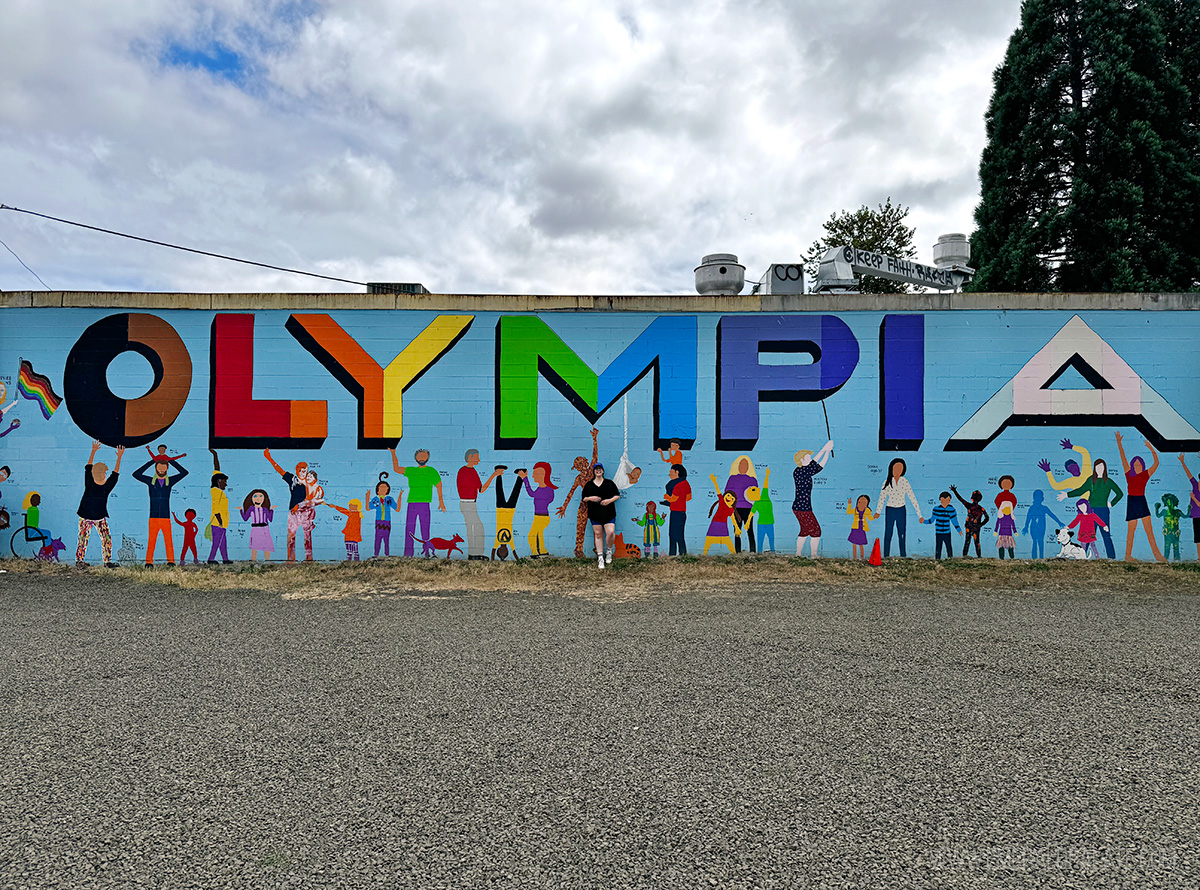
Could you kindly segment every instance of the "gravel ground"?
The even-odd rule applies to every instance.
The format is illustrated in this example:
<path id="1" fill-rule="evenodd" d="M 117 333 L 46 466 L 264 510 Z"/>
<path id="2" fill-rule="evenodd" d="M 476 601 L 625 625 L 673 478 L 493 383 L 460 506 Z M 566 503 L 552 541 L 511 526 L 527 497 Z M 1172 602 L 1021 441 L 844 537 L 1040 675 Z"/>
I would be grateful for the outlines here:
<path id="1" fill-rule="evenodd" d="M 1200 884 L 1199 591 L 1159 594 L 1025 594 L 887 586 L 663 590 L 619 602 L 555 595 L 455 593 L 339 600 L 288 600 L 271 593 L 184 590 L 89 575 L 7 575 L 0 582 L 0 888 L 221 887 L 1192 887 Z"/>

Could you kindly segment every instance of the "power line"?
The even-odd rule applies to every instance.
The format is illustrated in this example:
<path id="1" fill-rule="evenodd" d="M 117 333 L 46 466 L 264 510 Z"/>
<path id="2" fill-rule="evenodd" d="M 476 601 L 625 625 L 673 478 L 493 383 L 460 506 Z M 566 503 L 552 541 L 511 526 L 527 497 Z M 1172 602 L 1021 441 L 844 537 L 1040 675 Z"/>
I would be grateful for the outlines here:
<path id="1" fill-rule="evenodd" d="M 366 287 L 368 283 L 299 270 L 215 253 L 116 231 L 56 217 L 0 203 L 0 210 L 10 210 L 77 227 L 138 241 L 210 257 L 238 263 L 260 267 L 283 272 L 362 286 Z"/>
<path id="2" fill-rule="evenodd" d="M 24 268 L 39 281 L 46 290 L 50 292 L 51 288 L 14 252 L 4 241 L 0 240 L 0 245 L 3 245 L 8 252 L 13 255 Z"/>

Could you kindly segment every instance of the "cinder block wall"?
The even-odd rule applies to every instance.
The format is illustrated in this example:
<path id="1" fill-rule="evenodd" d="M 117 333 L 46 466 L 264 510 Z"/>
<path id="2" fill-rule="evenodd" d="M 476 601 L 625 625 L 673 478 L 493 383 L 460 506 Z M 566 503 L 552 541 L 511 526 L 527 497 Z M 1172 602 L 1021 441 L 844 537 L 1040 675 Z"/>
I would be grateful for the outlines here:
<path id="1" fill-rule="evenodd" d="M 74 561 L 84 474 L 93 439 L 102 441 L 96 460 L 115 465 L 114 446 L 128 447 L 108 503 L 115 549 L 123 561 L 143 561 L 149 530 L 149 488 L 132 477 L 161 443 L 189 473 L 170 492 L 173 513 L 196 510 L 201 561 L 207 559 L 214 449 L 228 478 L 230 558 L 248 559 L 251 527 L 239 514 L 247 494 L 266 490 L 275 509 L 269 528 L 276 561 L 284 558 L 290 488 L 262 452 L 288 472 L 304 461 L 333 505 L 366 500 L 384 472 L 399 507 L 390 532 L 391 554 L 404 553 L 414 452 L 426 448 L 443 490 L 431 493 L 429 538 L 469 537 L 457 485 L 466 450 L 477 449 L 482 480 L 499 464 L 506 501 L 520 469 L 549 463 L 554 495 L 543 537 L 549 554 L 575 552 L 578 489 L 563 519 L 556 516 L 578 474 L 574 461 L 591 462 L 594 425 L 600 458 L 612 477 L 624 454 L 643 472 L 618 503 L 617 527 L 625 542 L 644 548 L 647 503 L 661 516 L 669 466 L 656 450 L 679 438 L 690 491 L 685 537 L 690 554 L 703 550 L 718 492 L 756 482 L 773 506 L 775 550 L 794 554 L 799 523 L 793 514 L 795 454 L 835 442 L 828 464 L 812 479 L 811 510 L 821 527 L 821 555 L 850 556 L 848 502 L 867 494 L 875 511 L 889 463 L 902 458 L 921 513 L 928 519 L 942 490 L 981 491 L 990 518 L 982 536 L 983 556 L 997 557 L 994 523 L 1001 476 L 1014 478 L 1017 557 L 1027 558 L 1076 513 L 1075 496 L 1061 502 L 1039 462 L 1048 460 L 1056 484 L 1068 476 L 1066 460 L 1103 459 L 1122 491 L 1128 490 L 1114 434 L 1123 434 L 1126 454 L 1162 462 L 1145 490 L 1158 547 L 1164 545 L 1163 495 L 1175 495 L 1182 513 L 1182 557 L 1195 558 L 1187 477 L 1177 455 L 1184 451 L 1192 473 L 1200 471 L 1200 384 L 1192 356 L 1200 339 L 1197 295 L 925 295 L 913 297 L 555 297 L 454 295 L 120 294 L 1 294 L 0 381 L 7 387 L 0 462 L 11 470 L 0 491 L 11 525 L 0 537 L 6 556 L 29 492 L 40 494 L 40 526 L 64 542 L 61 560 Z M 513 508 L 498 508 L 496 482 L 475 503 L 492 556 L 498 522 L 513 525 L 505 552 L 527 556 L 535 502 L 523 488 Z M 343 560 L 345 517 L 318 505 L 312 534 L 316 559 Z M 911 501 L 907 507 L 907 555 L 933 556 L 934 528 L 919 523 Z M 1110 510 L 1117 556 L 1125 555 L 1126 499 Z M 374 553 L 375 512 L 361 522 L 363 559 Z M 1139 524 L 1134 556 L 1153 558 Z M 100 544 L 94 534 L 85 558 L 100 562 Z M 1022 531 L 1036 498 L 1042 503 L 1030 530 Z M 871 543 L 885 531 L 882 517 L 867 532 Z M 172 522 L 177 557 L 185 530 Z M 41 400 L 18 395 L 24 361 L 26 390 Z"/>

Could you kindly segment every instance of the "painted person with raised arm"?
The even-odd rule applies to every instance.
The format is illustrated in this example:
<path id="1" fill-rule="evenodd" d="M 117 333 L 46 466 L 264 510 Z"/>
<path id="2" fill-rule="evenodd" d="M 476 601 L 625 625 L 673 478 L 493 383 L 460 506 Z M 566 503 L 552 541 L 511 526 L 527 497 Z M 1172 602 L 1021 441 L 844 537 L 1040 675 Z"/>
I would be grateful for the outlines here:
<path id="1" fill-rule="evenodd" d="M 431 505 L 433 492 L 436 488 L 439 512 L 446 513 L 440 474 L 435 468 L 428 466 L 430 451 L 425 448 L 418 448 L 414 453 L 415 466 L 401 467 L 393 447 L 390 451 L 395 472 L 406 477 L 408 481 L 408 499 L 405 530 L 404 555 L 408 557 L 414 556 L 414 542 L 419 524 L 421 533 L 423 557 L 436 555 L 430 543 Z"/>
<path id="2" fill-rule="evenodd" d="M 270 451 L 265 449 L 264 456 L 289 487 L 289 498 L 286 541 L 287 561 L 294 562 L 296 557 L 295 544 L 297 532 L 303 529 L 306 561 L 312 561 L 312 538 L 313 524 L 303 522 L 307 517 L 307 511 L 301 512 L 301 507 L 308 498 L 307 474 L 308 464 L 302 460 L 296 464 L 294 473 L 285 471 L 272 457 Z"/>
<path id="3" fill-rule="evenodd" d="M 124 445 L 115 447 L 116 462 L 110 475 L 106 464 L 94 462 L 101 443 L 95 439 L 87 464 L 84 469 L 84 491 L 77 513 L 79 520 L 79 532 L 76 556 L 76 566 L 86 566 L 85 557 L 91 531 L 94 527 L 99 533 L 102 548 L 104 565 L 109 568 L 114 568 L 118 565 L 112 560 L 112 543 L 108 520 L 108 497 L 118 480 L 121 463 L 125 449 Z"/>
<path id="4" fill-rule="evenodd" d="M 1120 432 L 1116 432 L 1115 436 L 1127 482 L 1126 516 L 1127 532 L 1125 561 L 1136 561 L 1132 554 L 1133 545 L 1137 522 L 1141 521 L 1156 561 L 1165 562 L 1165 558 L 1159 549 L 1152 526 L 1151 514 L 1145 492 L 1149 480 L 1161 465 L 1159 455 L 1147 438 L 1144 443 L 1153 456 L 1153 465 L 1147 470 L 1143 457 L 1135 456 L 1131 461 L 1127 460 L 1123 445 L 1123 438 Z"/>
<path id="5" fill-rule="evenodd" d="M 794 461 L 797 465 L 793 472 L 795 495 L 792 505 L 793 512 L 800 526 L 796 544 L 796 555 L 801 556 L 805 542 L 811 540 L 810 551 L 812 557 L 817 558 L 822 530 L 813 510 L 812 503 L 813 478 L 822 471 L 832 452 L 833 443 L 831 439 L 814 455 L 811 450 L 799 450 L 794 456 Z"/>
<path id="6" fill-rule="evenodd" d="M 1064 439 L 1059 443 L 1064 450 L 1072 450 L 1079 454 L 1082 464 L 1073 459 L 1068 459 L 1063 466 L 1069 475 L 1060 480 L 1055 479 L 1050 462 L 1044 458 L 1038 462 L 1038 467 L 1046 473 L 1049 486 L 1058 493 L 1056 497 L 1060 502 L 1068 499 L 1068 491 L 1081 485 L 1092 473 L 1092 459 L 1087 449 L 1081 446 L 1073 445 L 1070 439 Z"/>
<path id="7" fill-rule="evenodd" d="M 147 486 L 149 497 L 149 511 L 148 539 L 145 561 L 146 566 L 153 565 L 155 548 L 159 535 L 163 537 L 167 555 L 167 565 L 175 566 L 175 559 L 173 543 L 172 513 L 170 505 L 170 498 L 173 488 L 188 475 L 188 471 L 172 457 L 167 461 L 150 460 L 133 472 L 132 477 Z M 153 477 L 145 473 L 152 465 L 154 469 Z M 170 467 L 174 468 L 179 472 L 169 476 Z"/>

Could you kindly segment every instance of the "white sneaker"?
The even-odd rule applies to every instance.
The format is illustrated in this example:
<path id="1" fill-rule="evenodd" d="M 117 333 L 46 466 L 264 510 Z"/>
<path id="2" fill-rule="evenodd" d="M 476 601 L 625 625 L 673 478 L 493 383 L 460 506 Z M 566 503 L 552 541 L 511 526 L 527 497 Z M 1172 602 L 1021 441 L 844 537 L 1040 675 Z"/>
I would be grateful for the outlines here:
<path id="1" fill-rule="evenodd" d="M 605 569 L 605 561 L 603 555 L 598 555 L 598 569 Z"/>
<path id="2" fill-rule="evenodd" d="M 613 554 L 613 550 L 605 550 L 605 564 L 612 564 Z"/>

